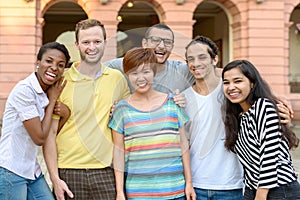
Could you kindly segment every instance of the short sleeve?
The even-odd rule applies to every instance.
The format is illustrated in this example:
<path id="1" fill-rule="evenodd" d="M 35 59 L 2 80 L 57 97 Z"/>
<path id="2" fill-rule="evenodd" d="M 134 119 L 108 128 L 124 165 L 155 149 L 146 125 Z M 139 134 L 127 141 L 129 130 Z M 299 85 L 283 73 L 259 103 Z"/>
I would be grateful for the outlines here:
<path id="1" fill-rule="evenodd" d="M 194 76 L 190 73 L 189 69 L 186 63 L 182 62 L 181 62 L 177 64 L 178 71 L 179 69 L 181 73 L 185 78 L 186 81 L 185 86 L 186 84 L 185 88 L 187 88 L 192 85 L 194 84 L 195 80 Z"/>
<path id="2" fill-rule="evenodd" d="M 115 59 L 114 59 L 104 62 L 104 65 L 114 69 L 116 69 L 122 72 L 123 74 L 123 58 L 117 58 Z"/>
<path id="3" fill-rule="evenodd" d="M 119 102 L 116 106 L 116 107 L 113 113 L 108 125 L 111 129 L 115 130 L 115 131 L 123 134 L 124 132 L 124 117 L 123 112 L 124 114 L 124 109 L 122 105 Z"/>
<path id="4" fill-rule="evenodd" d="M 179 127 L 183 127 L 185 124 L 186 123 L 190 120 L 189 119 L 187 115 L 183 109 L 177 105 L 176 106 L 178 109 L 178 119 Z"/>
<path id="5" fill-rule="evenodd" d="M 28 120 L 39 116 L 39 113 L 37 108 L 36 97 L 35 92 L 30 87 L 26 86 L 20 86 L 14 89 L 13 100 L 14 106 L 18 115 L 22 121 Z"/>

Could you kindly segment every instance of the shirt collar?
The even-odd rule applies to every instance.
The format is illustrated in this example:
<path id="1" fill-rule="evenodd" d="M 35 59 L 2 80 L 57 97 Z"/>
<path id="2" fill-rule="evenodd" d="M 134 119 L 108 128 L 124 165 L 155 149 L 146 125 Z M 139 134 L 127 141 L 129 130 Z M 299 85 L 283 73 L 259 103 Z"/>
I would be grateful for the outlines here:
<path id="1" fill-rule="evenodd" d="M 93 79 L 89 77 L 80 73 L 77 69 L 78 65 L 79 67 L 80 62 L 78 61 L 79 62 L 74 62 L 69 70 L 70 70 L 70 76 L 71 80 L 75 81 L 82 80 L 89 80 Z M 94 79 L 95 79 L 95 80 L 103 75 L 107 75 L 111 72 L 110 71 L 107 66 L 106 66 L 102 64 L 101 66 L 101 70 L 97 73 Z"/>
<path id="2" fill-rule="evenodd" d="M 38 80 L 35 72 L 34 72 L 30 74 L 28 78 L 29 83 L 31 84 L 33 88 L 36 92 L 36 93 L 41 94 L 41 93 L 45 93 L 40 84 Z"/>

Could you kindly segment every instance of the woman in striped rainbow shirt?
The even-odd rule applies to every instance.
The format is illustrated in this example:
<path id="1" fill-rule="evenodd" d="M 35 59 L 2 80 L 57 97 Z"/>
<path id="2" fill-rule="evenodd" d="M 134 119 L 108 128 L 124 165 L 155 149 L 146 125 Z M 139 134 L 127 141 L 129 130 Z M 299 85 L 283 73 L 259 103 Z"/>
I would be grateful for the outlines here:
<path id="1" fill-rule="evenodd" d="M 222 73 L 223 85 L 224 92 L 227 99 L 225 105 L 225 116 L 226 136 L 225 145 L 227 149 L 236 153 L 244 168 L 244 180 L 246 188 L 243 196 L 243 200 L 273 200 L 277 199 L 300 200 L 300 188 L 292 163 L 289 149 L 298 146 L 299 140 L 296 136 L 287 126 L 280 123 L 280 117 L 276 106 L 277 100 L 272 94 L 270 88 L 262 78 L 257 70 L 249 61 L 243 60 L 236 60 L 225 66 Z"/>
<path id="2" fill-rule="evenodd" d="M 156 70 L 156 57 L 153 49 L 143 48 L 134 48 L 126 53 L 123 62 L 123 68 L 134 90 L 133 94 L 126 99 L 119 102 L 114 109 L 113 115 L 109 124 L 112 129 L 114 145 L 114 168 L 116 180 L 117 199 L 161 199 L 159 200 L 170 199 L 179 200 L 188 199 L 195 200 L 195 193 L 192 185 L 188 142 L 183 131 L 183 126 L 188 119 L 182 109 L 176 105 L 172 99 L 173 95 L 159 92 L 152 89 L 152 85 Z"/>

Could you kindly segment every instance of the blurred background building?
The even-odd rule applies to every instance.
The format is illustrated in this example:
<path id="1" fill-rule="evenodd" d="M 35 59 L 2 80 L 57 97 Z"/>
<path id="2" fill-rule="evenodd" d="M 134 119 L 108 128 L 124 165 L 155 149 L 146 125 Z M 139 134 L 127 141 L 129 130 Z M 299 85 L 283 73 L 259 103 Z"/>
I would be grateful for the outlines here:
<path id="1" fill-rule="evenodd" d="M 294 0 L 126 0 L 8 0 L 0 0 L 0 122 L 2 118 L 6 99 L 13 86 L 20 80 L 27 76 L 34 70 L 37 51 L 42 44 L 52 41 L 58 41 L 65 44 L 71 53 L 71 62 L 78 60 L 79 56 L 74 45 L 75 38 L 74 33 L 75 24 L 82 19 L 91 18 L 96 18 L 104 24 L 107 31 L 108 41 L 103 61 L 122 56 L 130 48 L 141 45 L 141 40 L 146 28 L 157 23 L 163 23 L 171 27 L 175 33 L 175 46 L 173 50 L 172 59 L 184 59 L 185 46 L 194 36 L 203 35 L 211 38 L 219 45 L 221 61 L 220 68 L 233 59 L 247 59 L 254 63 L 277 95 L 286 97 L 291 103 L 295 112 L 294 125 L 300 125 L 300 0 Z"/>

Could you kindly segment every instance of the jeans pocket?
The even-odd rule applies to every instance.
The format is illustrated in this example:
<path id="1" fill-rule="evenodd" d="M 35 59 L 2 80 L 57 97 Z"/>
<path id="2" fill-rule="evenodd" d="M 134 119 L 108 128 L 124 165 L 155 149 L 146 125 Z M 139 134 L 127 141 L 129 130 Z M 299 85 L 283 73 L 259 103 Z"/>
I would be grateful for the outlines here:
<path id="1" fill-rule="evenodd" d="M 254 190 L 249 189 L 251 188 L 246 187 L 243 195 L 243 200 L 254 200 L 255 199 L 256 191 Z"/>
<path id="2" fill-rule="evenodd" d="M 298 182 L 296 181 L 289 183 L 285 185 L 282 185 L 278 187 L 270 189 L 268 193 L 268 199 L 273 200 L 300 200 L 300 186 Z"/>

